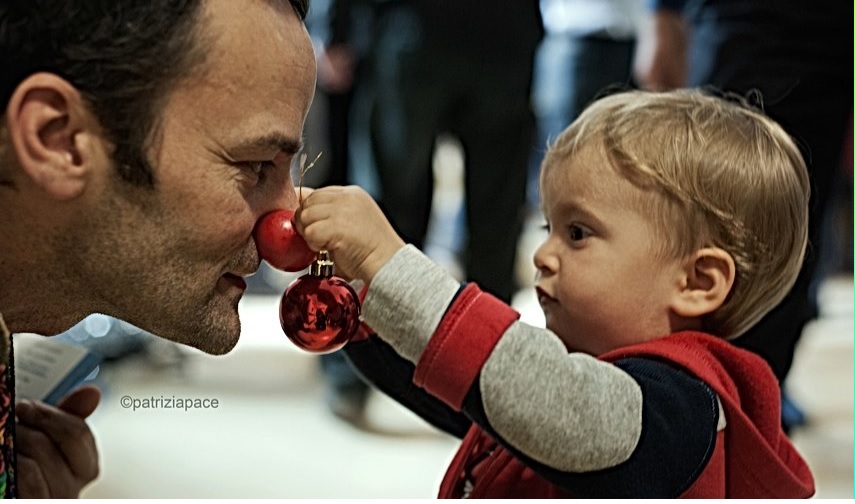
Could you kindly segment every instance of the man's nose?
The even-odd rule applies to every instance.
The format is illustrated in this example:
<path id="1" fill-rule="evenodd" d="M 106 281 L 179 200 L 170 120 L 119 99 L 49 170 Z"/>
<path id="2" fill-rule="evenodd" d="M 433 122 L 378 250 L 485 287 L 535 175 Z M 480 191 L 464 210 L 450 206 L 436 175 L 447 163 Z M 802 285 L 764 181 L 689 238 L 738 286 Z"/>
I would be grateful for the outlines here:
<path id="1" fill-rule="evenodd" d="M 299 189 L 295 189 L 292 185 L 290 185 L 282 191 L 277 199 L 278 208 L 289 209 L 296 209 L 300 203 L 299 198 Z"/>
<path id="2" fill-rule="evenodd" d="M 297 190 L 291 183 L 287 183 L 269 192 L 262 205 L 261 212 L 262 215 L 272 211 L 281 209 L 288 210 L 296 210 L 299 205 L 299 196 Z"/>

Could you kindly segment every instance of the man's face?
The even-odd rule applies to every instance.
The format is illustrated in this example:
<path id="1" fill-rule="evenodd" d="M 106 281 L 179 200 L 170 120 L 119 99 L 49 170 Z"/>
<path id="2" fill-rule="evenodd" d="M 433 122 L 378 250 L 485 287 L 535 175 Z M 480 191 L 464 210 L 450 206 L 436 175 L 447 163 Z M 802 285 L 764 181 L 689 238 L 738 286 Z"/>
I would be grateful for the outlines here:
<path id="1" fill-rule="evenodd" d="M 315 63 L 310 40 L 299 18 L 289 9 L 278 10 L 259 1 L 208 0 L 202 21 L 210 48 L 203 68 L 171 92 L 162 111 L 160 129 L 149 153 L 155 180 L 155 188 L 133 187 L 115 176 L 105 178 L 96 210 L 82 234 L 86 281 L 100 294 L 108 312 L 156 334 L 216 354 L 227 353 L 236 343 L 241 329 L 236 307 L 246 285 L 240 277 L 254 273 L 260 263 L 251 231 L 261 215 L 275 208 L 295 208 L 297 201 L 290 173 L 291 162 L 300 146 L 303 123 L 313 95 L 315 80 Z"/>

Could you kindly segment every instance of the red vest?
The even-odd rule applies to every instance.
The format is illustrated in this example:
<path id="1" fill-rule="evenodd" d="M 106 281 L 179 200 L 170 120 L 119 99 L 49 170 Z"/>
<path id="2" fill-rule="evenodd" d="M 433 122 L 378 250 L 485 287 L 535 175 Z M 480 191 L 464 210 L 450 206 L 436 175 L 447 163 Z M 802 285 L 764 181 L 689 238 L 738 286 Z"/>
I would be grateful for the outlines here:
<path id="1" fill-rule="evenodd" d="M 782 431 L 780 421 L 780 389 L 776 379 L 766 363 L 756 355 L 737 348 L 718 338 L 695 332 L 685 332 L 620 349 L 599 356 L 608 362 L 631 357 L 654 358 L 671 362 L 708 384 L 717 394 L 722 404 L 727 425 L 717 436 L 714 452 L 705 469 L 681 497 L 686 498 L 805 498 L 814 495 L 814 482 L 809 468 Z M 451 464 L 440 487 L 439 498 L 460 498 L 466 490 L 470 498 L 567 498 L 571 496 L 538 475 L 498 444 L 477 426 L 473 424 Z M 464 489 L 466 479 L 474 480 L 474 488 Z"/>

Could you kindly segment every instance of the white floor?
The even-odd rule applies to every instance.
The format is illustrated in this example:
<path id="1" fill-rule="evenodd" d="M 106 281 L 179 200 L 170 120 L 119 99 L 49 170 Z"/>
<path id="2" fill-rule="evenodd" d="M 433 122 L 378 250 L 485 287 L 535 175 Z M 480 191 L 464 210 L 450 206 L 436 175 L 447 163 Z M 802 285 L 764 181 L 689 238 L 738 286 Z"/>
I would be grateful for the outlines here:
<path id="1" fill-rule="evenodd" d="M 83 495 L 95 498 L 268 497 L 289 498 L 432 497 L 443 470 L 455 448 L 456 441 L 437 432 L 381 395 L 371 396 L 368 413 L 379 434 L 359 431 L 329 414 L 324 406 L 316 357 L 296 350 L 284 337 L 278 327 L 275 297 L 248 297 L 242 306 L 245 320 L 271 320 L 275 333 L 262 324 L 248 326 L 237 348 L 227 356 L 212 357 L 193 352 L 179 367 L 158 368 L 142 358 L 106 369 L 101 379 L 108 384 L 103 403 L 91 420 L 102 456 L 102 475 Z M 124 396 L 136 399 L 169 397 L 219 400 L 218 409 L 194 410 L 124 408 L 121 403 Z"/>

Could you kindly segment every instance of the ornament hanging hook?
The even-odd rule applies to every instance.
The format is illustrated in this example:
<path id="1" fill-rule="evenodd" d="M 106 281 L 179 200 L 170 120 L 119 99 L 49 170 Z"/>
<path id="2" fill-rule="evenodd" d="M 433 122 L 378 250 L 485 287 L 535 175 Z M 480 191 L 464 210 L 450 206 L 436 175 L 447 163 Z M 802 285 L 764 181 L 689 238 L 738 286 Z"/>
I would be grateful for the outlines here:
<path id="1" fill-rule="evenodd" d="M 301 208 L 302 207 L 303 199 L 302 195 L 303 181 L 305 175 L 310 169 L 314 167 L 320 158 L 324 151 L 320 151 L 314 159 L 307 165 L 306 164 L 307 155 L 305 152 L 301 154 L 300 159 L 299 167 L 298 196 L 298 202 Z"/>

